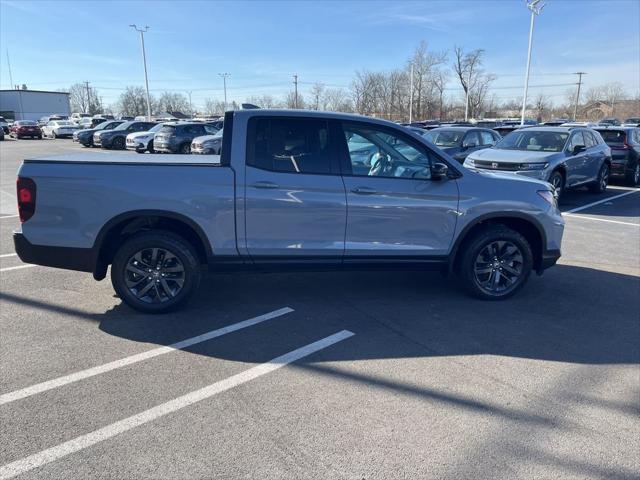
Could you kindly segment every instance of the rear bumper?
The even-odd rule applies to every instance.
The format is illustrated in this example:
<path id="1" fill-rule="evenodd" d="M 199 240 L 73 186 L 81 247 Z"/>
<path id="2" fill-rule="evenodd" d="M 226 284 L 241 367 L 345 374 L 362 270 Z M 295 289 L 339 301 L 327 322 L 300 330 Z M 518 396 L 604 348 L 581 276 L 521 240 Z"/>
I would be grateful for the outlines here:
<path id="1" fill-rule="evenodd" d="M 20 259 L 26 263 L 58 268 L 88 272 L 94 272 L 95 260 L 94 250 L 90 248 L 77 248 L 35 245 L 29 242 L 21 232 L 14 232 L 13 235 L 15 250 Z"/>

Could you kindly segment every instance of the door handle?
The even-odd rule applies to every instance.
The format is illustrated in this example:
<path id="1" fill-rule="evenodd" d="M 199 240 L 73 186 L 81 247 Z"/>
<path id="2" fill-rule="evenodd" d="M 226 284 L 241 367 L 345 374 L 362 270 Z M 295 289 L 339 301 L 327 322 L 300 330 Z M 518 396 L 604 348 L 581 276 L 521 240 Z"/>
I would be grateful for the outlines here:
<path id="1" fill-rule="evenodd" d="M 250 187 L 254 188 L 265 189 L 274 189 L 278 188 L 278 185 L 272 182 L 268 181 L 258 181 L 250 185 Z"/>
<path id="2" fill-rule="evenodd" d="M 376 190 L 368 187 L 356 187 L 351 190 L 351 191 L 356 194 L 367 195 L 376 194 L 377 192 Z"/>

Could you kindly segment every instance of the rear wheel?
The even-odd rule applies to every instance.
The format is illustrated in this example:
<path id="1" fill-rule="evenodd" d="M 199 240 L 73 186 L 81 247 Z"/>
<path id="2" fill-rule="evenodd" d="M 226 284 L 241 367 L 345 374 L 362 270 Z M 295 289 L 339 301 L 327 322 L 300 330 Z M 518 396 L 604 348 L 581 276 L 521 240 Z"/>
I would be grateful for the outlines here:
<path id="1" fill-rule="evenodd" d="M 189 154 L 191 153 L 190 144 L 188 143 L 186 143 L 182 145 L 179 151 L 182 154 Z"/>
<path id="2" fill-rule="evenodd" d="M 144 313 L 164 313 L 175 309 L 186 302 L 196 290 L 200 281 L 200 265 L 193 247 L 182 238 L 169 232 L 159 231 L 150 231 L 135 235 L 125 242 L 118 250 L 113 261 L 111 272 L 111 278 L 114 289 L 121 299 L 131 307 Z"/>
<path id="3" fill-rule="evenodd" d="M 636 164 L 635 168 L 631 171 L 626 173 L 626 179 L 627 183 L 631 186 L 636 186 L 640 184 L 640 159 Z"/>
<path id="4" fill-rule="evenodd" d="M 507 298 L 516 293 L 527 281 L 533 267 L 533 256 L 531 248 L 528 242 L 521 234 L 502 225 L 495 225 L 487 228 L 476 235 L 466 246 L 462 254 L 459 273 L 465 287 L 470 294 L 478 298 L 488 300 L 499 300 Z"/>
<path id="5" fill-rule="evenodd" d="M 52 130 L 51 137 L 52 139 L 56 139 L 57 137 L 57 136 L 54 130 Z"/>
<path id="6" fill-rule="evenodd" d="M 602 165 L 597 177 L 596 181 L 592 183 L 589 187 L 589 191 L 592 193 L 603 193 L 606 189 L 608 185 L 609 178 L 610 172 L 609 165 L 605 163 Z"/>

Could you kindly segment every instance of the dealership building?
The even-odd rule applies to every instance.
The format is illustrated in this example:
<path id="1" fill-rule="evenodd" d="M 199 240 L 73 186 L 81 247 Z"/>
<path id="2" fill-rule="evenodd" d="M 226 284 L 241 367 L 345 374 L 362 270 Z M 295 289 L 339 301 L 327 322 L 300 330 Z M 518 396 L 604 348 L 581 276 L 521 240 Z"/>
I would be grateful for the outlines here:
<path id="1" fill-rule="evenodd" d="M 37 121 L 42 117 L 56 114 L 69 116 L 71 113 L 70 108 L 69 93 L 60 92 L 29 90 L 0 90 L 0 115 L 6 119 L 23 120 L 32 120 Z"/>

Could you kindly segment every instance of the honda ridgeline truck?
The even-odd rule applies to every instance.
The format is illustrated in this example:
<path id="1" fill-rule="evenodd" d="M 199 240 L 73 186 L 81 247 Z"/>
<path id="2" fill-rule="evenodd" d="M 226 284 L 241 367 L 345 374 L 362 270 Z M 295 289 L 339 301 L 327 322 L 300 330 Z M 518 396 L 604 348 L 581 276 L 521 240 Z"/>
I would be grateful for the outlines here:
<path id="1" fill-rule="evenodd" d="M 204 265 L 215 272 L 254 270 L 436 269 L 457 274 L 468 291 L 476 297 L 492 300 L 510 297 L 524 285 L 533 270 L 539 274 L 558 260 L 564 226 L 551 185 L 535 179 L 507 177 L 498 173 L 468 170 L 411 131 L 390 122 L 346 114 L 300 111 L 246 110 L 226 113 L 222 155 L 157 155 L 143 158 L 124 153 L 101 154 L 89 153 L 26 159 L 19 170 L 17 189 L 21 229 L 13 233 L 16 251 L 24 262 L 93 273 L 95 280 L 105 279 L 110 264 L 112 285 L 122 301 L 143 312 L 165 312 L 185 303 L 198 287 Z"/>

